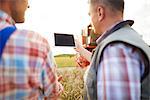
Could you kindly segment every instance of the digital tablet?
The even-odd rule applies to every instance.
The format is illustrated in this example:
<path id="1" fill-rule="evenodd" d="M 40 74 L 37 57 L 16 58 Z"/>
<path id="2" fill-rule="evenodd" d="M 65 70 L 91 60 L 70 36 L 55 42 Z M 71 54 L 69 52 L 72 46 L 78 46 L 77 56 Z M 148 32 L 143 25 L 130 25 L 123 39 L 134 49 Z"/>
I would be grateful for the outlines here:
<path id="1" fill-rule="evenodd" d="M 74 38 L 73 34 L 64 34 L 58 33 L 54 33 L 55 46 L 75 46 Z"/>

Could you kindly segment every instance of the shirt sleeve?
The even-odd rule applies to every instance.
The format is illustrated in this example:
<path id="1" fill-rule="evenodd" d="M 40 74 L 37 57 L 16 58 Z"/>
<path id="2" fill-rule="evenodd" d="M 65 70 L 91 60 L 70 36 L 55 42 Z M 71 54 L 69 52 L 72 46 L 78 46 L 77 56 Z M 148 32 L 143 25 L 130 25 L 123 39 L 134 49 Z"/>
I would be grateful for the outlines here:
<path id="1" fill-rule="evenodd" d="M 50 50 L 49 53 L 48 53 L 44 63 L 43 66 L 42 72 L 41 75 L 41 79 L 43 87 L 43 93 L 44 97 L 48 98 L 52 98 L 53 100 L 58 97 L 60 93 L 62 90 L 62 85 L 58 82 L 58 78 L 56 72 L 56 64 L 54 60 L 54 56 L 53 58 L 52 53 Z"/>
<path id="2" fill-rule="evenodd" d="M 104 49 L 103 53 L 102 58 L 98 67 L 97 80 L 97 86 L 98 96 L 98 100 L 139 100 L 140 98 L 140 78 L 143 73 L 142 71 L 144 70 L 144 64 L 141 56 L 140 55 L 140 51 L 135 48 L 123 43 L 114 43 L 109 45 Z"/>

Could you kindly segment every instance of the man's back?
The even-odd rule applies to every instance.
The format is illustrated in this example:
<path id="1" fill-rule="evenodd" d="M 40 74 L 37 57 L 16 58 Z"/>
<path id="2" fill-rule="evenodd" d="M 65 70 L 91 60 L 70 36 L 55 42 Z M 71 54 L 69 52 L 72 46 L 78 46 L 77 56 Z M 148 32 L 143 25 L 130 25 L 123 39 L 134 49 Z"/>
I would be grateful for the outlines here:
<path id="1" fill-rule="evenodd" d="M 2 56 L 0 62 L 0 100 L 9 100 L 9 99 L 13 100 L 19 99 L 17 100 L 24 99 L 36 99 L 40 97 L 49 96 L 53 96 L 59 92 L 59 87 L 55 70 L 55 63 L 54 63 L 50 49 L 46 40 L 39 35 L 33 32 L 25 30 L 19 30 L 17 29 L 10 37 L 6 44 L 5 48 L 4 48 Z M 12 19 L 5 13 L 1 11 L 0 12 L 0 30 L 1 30 L 9 26 L 15 25 Z"/>

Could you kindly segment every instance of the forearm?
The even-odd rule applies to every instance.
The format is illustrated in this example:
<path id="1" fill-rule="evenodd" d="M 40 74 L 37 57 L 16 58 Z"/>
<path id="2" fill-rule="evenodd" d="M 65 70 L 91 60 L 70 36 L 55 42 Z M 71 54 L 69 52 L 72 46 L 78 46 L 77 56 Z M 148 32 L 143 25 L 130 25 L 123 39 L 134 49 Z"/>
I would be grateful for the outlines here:
<path id="1" fill-rule="evenodd" d="M 51 52 L 49 52 L 47 58 L 45 59 L 45 63 L 43 65 L 43 71 L 41 73 L 42 78 L 40 79 L 43 79 L 41 83 L 43 84 L 44 92 L 44 97 L 49 98 L 53 98 L 55 100 L 54 98 L 58 98 L 60 94 L 63 90 L 63 89 L 62 85 L 57 81 L 60 80 L 57 75 L 56 68 L 57 68 L 53 57 Z"/>
<path id="2" fill-rule="evenodd" d="M 84 48 L 81 48 L 80 52 L 79 52 L 81 56 L 82 56 L 90 62 L 91 60 L 92 53 Z"/>

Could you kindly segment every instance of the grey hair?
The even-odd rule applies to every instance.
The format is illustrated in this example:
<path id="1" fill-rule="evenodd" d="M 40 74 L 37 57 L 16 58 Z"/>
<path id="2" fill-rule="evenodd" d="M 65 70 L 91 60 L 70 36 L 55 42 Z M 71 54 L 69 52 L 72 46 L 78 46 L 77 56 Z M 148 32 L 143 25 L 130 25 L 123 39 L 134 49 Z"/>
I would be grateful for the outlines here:
<path id="1" fill-rule="evenodd" d="M 124 0 L 89 0 L 88 3 L 93 4 L 101 4 L 105 6 L 106 7 L 110 7 L 108 8 L 114 12 L 115 11 L 119 11 L 123 13 L 124 11 Z"/>

